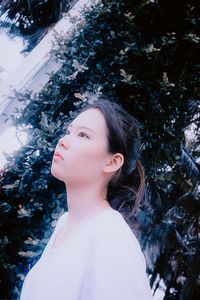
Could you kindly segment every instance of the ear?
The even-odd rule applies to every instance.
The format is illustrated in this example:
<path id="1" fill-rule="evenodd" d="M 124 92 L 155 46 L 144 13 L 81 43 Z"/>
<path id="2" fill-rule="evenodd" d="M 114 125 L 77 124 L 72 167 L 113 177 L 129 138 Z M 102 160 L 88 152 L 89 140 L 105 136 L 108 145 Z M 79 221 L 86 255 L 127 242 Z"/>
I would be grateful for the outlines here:
<path id="1" fill-rule="evenodd" d="M 118 153 L 114 154 L 107 159 L 109 160 L 107 160 L 103 170 L 105 174 L 106 173 L 109 174 L 114 173 L 123 165 L 124 161 L 124 157 L 121 153 Z"/>

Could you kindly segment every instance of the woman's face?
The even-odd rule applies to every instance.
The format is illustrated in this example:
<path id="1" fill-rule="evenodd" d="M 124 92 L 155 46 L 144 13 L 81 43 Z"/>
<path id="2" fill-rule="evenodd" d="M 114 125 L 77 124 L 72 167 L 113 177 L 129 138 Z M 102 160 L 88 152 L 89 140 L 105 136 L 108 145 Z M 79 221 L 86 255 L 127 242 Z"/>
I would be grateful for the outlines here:
<path id="1" fill-rule="evenodd" d="M 95 183 L 102 177 L 103 167 L 105 166 L 105 162 L 108 157 L 107 146 L 107 129 L 104 117 L 100 110 L 93 108 L 91 108 L 79 114 L 71 123 L 66 130 L 66 134 L 61 138 L 59 140 L 54 153 L 59 152 L 63 157 L 54 156 L 52 160 L 51 174 L 63 182 L 79 186 L 87 184 Z M 88 128 L 83 128 L 82 126 L 86 127 Z"/>

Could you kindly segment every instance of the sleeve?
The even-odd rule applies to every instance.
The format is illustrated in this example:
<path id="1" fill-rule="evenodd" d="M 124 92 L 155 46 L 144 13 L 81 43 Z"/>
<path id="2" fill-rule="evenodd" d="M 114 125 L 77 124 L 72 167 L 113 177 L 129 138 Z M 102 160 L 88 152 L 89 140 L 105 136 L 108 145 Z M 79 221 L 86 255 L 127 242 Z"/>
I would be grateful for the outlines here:
<path id="1" fill-rule="evenodd" d="M 120 246 L 111 250 L 110 250 L 102 255 L 101 258 L 96 261 L 93 267 L 93 279 L 91 285 L 91 300 L 120 300 L 124 299 L 129 300 L 148 300 L 153 299 L 150 287 L 148 278 L 146 274 L 146 265 L 144 257 L 141 251 L 139 251 L 131 246 Z"/>

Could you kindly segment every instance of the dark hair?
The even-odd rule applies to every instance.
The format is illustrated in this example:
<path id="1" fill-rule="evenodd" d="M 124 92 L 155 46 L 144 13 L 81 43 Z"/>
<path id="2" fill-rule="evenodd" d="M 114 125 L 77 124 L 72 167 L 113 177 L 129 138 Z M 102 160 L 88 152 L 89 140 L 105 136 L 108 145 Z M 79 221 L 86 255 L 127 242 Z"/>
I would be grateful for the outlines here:
<path id="1" fill-rule="evenodd" d="M 140 124 L 139 121 L 123 109 L 121 105 L 109 100 L 104 96 L 100 96 L 98 101 L 88 104 L 80 110 L 82 112 L 90 108 L 95 108 L 100 110 L 104 116 L 108 131 L 108 153 L 121 153 L 124 157 L 124 163 L 118 171 L 113 176 L 108 184 L 108 188 L 107 199 L 112 207 L 120 212 L 128 223 L 131 228 L 136 225 L 131 220 L 132 216 L 135 219 L 137 210 L 143 197 L 145 188 L 145 171 L 140 161 L 141 139 L 139 128 Z"/>

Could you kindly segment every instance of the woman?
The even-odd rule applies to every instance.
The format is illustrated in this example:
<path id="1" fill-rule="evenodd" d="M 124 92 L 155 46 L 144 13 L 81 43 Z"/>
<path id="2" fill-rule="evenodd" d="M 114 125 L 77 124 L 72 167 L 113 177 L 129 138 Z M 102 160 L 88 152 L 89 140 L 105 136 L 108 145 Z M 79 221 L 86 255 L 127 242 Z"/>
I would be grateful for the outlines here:
<path id="1" fill-rule="evenodd" d="M 20 300 L 135 300 L 148 300 L 152 298 L 146 271 L 145 260 L 136 237 L 125 220 L 128 204 L 131 209 L 130 215 L 134 215 L 144 192 L 144 169 L 139 161 L 140 149 L 140 137 L 138 121 L 126 112 L 120 105 L 103 98 L 97 102 L 86 106 L 69 125 L 64 136 L 60 138 L 56 147 L 52 162 L 51 171 L 52 175 L 65 183 L 67 194 L 67 204 L 68 210 L 59 219 L 55 229 L 41 257 L 25 278 Z"/>

